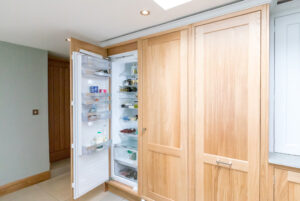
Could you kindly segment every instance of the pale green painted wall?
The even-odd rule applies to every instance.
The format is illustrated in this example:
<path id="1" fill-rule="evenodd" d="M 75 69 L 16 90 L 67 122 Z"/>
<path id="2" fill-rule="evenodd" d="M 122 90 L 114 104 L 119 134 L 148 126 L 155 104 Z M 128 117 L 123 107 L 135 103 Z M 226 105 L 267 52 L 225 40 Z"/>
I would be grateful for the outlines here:
<path id="1" fill-rule="evenodd" d="M 48 130 L 48 118 L 47 65 L 47 51 L 21 46 L 0 41 L 0 186 L 5 184 L 49 170 L 49 153 Z M 38 108 L 40 113 L 37 117 L 32 115 L 32 109 Z"/>

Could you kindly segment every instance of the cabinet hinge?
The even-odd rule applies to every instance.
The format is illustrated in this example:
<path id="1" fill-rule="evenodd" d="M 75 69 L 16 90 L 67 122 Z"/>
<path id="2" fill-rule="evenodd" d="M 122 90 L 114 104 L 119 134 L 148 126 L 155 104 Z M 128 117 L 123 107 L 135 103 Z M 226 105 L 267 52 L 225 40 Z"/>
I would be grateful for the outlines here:
<path id="1" fill-rule="evenodd" d="M 75 183 L 72 183 L 72 188 L 75 188 Z"/>
<path id="2" fill-rule="evenodd" d="M 74 101 L 71 101 L 71 106 L 74 106 Z"/>
<path id="3" fill-rule="evenodd" d="M 74 149 L 75 148 L 74 144 L 71 144 L 71 148 Z"/>

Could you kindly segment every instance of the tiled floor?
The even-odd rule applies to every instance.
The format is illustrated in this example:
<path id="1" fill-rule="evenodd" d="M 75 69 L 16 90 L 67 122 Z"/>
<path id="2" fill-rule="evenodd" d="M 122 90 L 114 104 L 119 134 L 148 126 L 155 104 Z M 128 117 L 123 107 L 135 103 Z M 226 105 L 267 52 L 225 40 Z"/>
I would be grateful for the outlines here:
<path id="1" fill-rule="evenodd" d="M 71 201 L 70 173 L 64 173 L 64 174 L 54 177 L 49 180 L 43 182 L 23 189 L 13 193 L 5 195 L 0 197 L 0 201 Z M 93 191 L 82 197 L 79 201 L 124 201 L 126 200 L 116 195 L 109 192 L 104 192 L 101 188 Z"/>
<path id="2" fill-rule="evenodd" d="M 50 171 L 51 169 L 51 177 L 55 177 L 62 174 L 69 172 L 70 172 L 70 159 L 64 159 L 66 160 L 62 160 L 52 163 L 51 164 Z"/>

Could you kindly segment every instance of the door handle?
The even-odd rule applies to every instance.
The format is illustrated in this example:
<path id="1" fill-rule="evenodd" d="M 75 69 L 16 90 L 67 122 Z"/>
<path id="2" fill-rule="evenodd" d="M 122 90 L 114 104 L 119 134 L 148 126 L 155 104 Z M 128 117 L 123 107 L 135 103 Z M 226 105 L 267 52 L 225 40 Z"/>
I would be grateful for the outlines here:
<path id="1" fill-rule="evenodd" d="M 147 128 L 142 128 L 142 134 L 144 134 L 147 130 Z"/>
<path id="2" fill-rule="evenodd" d="M 224 162 L 219 159 L 216 160 L 217 165 L 221 165 L 219 164 L 224 165 L 231 167 L 232 166 L 232 162 L 231 161 L 229 162 Z"/>

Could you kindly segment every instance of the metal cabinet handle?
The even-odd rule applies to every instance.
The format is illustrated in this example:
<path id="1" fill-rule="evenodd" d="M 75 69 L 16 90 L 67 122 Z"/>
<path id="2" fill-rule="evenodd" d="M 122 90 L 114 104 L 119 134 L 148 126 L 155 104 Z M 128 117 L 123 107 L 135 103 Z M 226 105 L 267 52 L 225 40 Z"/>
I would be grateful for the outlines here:
<path id="1" fill-rule="evenodd" d="M 229 162 L 224 162 L 219 159 L 217 159 L 216 162 L 219 166 L 219 164 L 230 166 L 231 167 L 232 166 L 232 162 L 231 161 Z"/>

